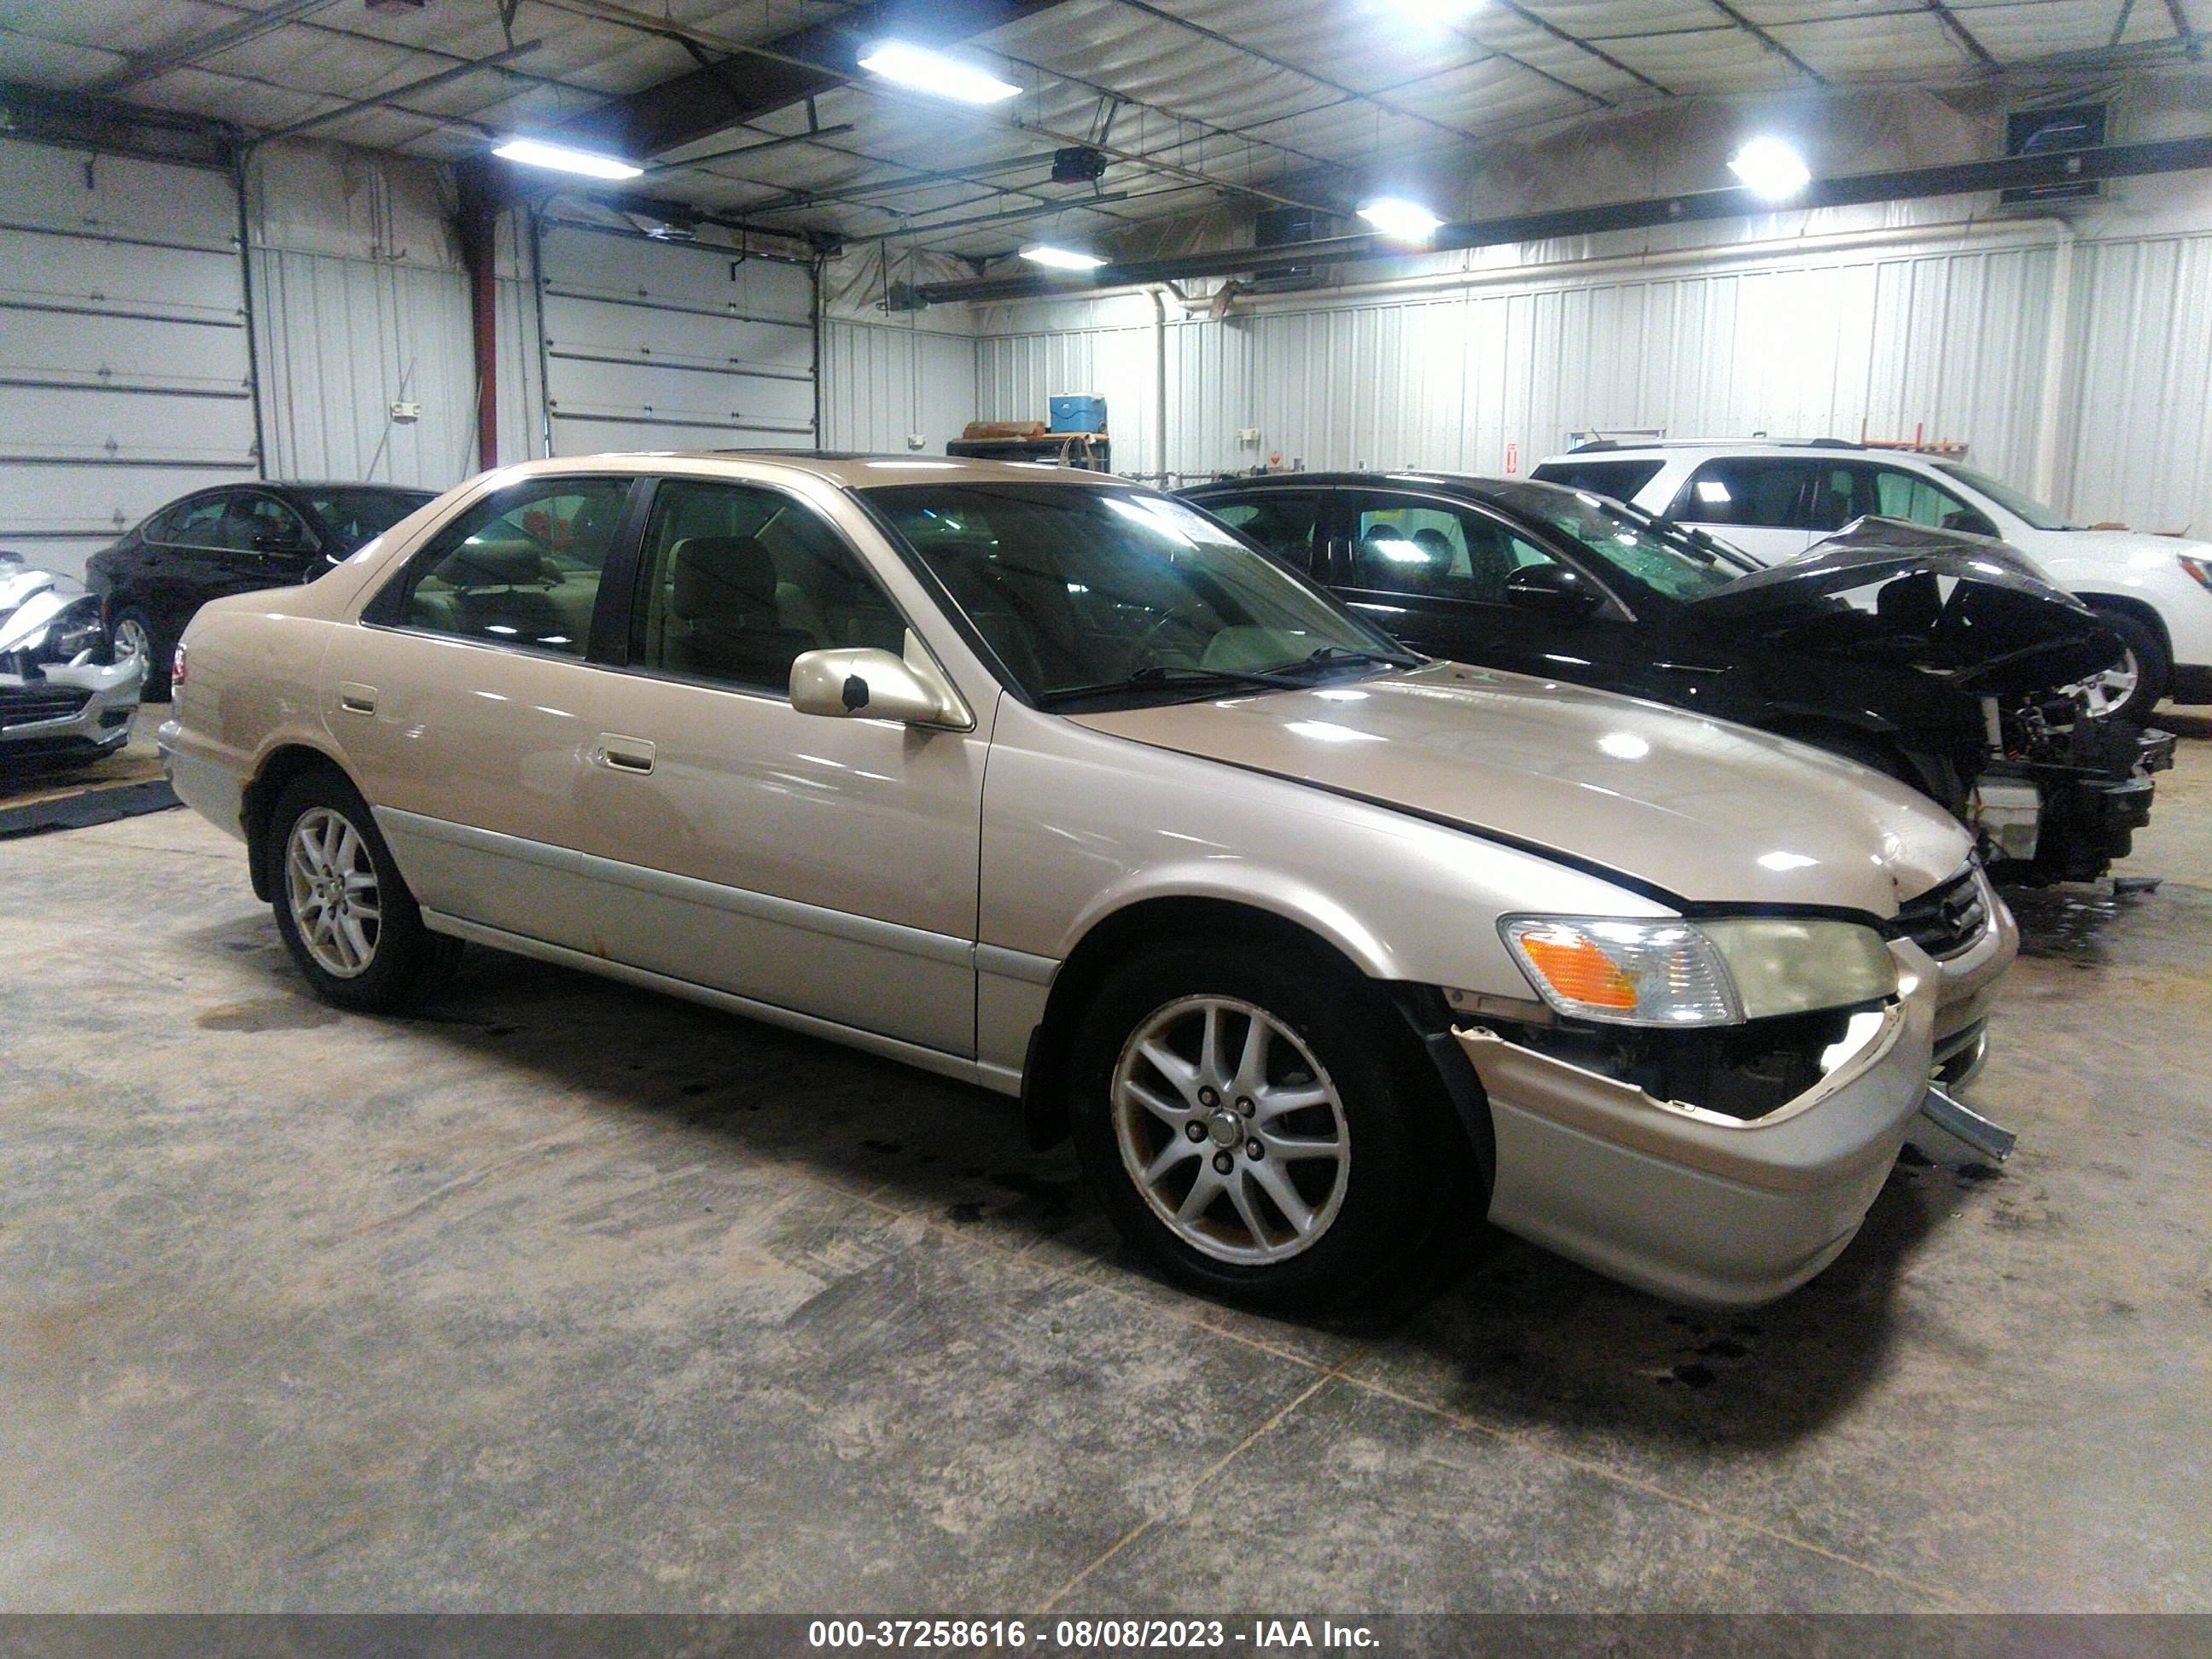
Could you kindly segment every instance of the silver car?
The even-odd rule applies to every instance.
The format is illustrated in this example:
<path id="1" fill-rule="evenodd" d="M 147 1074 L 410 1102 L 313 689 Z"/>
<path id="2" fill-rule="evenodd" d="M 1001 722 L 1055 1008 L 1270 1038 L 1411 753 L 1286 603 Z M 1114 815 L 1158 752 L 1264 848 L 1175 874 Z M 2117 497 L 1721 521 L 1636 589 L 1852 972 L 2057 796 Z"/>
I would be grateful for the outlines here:
<path id="1" fill-rule="evenodd" d="M 566 964 L 853 1044 L 1016 1097 L 1037 1144 L 1070 1134 L 1104 1208 L 1165 1269 L 1196 1289 L 1282 1309 L 1344 1304 L 1481 1217 L 1620 1279 L 1692 1304 L 1749 1305 L 1797 1286 L 1845 1249 L 1889 1169 L 1939 1056 L 1967 1069 L 2015 936 L 1956 823 L 1912 790 L 1808 748 L 1635 700 L 1410 655 L 1230 530 L 1161 494 L 1090 473 L 932 459 L 698 454 L 556 459 L 486 474 L 437 501 L 312 585 L 211 603 L 185 635 L 163 749 L 183 799 L 247 844 L 252 877 L 309 983 L 344 1007 L 388 1009 L 422 994 L 465 939 Z"/>
<path id="2" fill-rule="evenodd" d="M 88 762 L 118 753 L 127 744 L 147 665 L 140 653 L 113 650 L 103 624 L 98 599 L 76 580 L 29 565 L 14 552 L 0 552 L 0 763 Z"/>

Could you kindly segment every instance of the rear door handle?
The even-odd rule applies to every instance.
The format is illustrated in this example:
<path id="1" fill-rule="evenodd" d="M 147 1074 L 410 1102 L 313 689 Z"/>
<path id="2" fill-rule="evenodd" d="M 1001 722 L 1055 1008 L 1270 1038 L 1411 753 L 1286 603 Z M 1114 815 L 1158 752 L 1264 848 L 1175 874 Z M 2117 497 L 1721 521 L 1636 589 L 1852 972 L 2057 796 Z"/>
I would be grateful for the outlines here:
<path id="1" fill-rule="evenodd" d="M 647 775 L 654 769 L 655 745 L 650 741 L 603 732 L 592 758 L 598 763 L 614 770 Z"/>
<path id="2" fill-rule="evenodd" d="M 344 711 L 364 714 L 373 714 L 375 710 L 378 694 L 376 688 L 359 683 L 342 683 L 339 690 L 339 707 Z"/>

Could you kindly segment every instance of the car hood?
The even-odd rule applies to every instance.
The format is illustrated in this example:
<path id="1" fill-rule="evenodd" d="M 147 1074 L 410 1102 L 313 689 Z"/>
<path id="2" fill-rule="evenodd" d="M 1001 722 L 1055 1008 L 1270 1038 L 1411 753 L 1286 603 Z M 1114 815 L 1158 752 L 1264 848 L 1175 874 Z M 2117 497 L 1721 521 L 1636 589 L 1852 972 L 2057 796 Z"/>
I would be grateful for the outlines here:
<path id="1" fill-rule="evenodd" d="M 1699 620 L 1747 629 L 1814 649 L 1922 668 L 1972 694 L 2022 695 L 2070 685 L 2114 664 L 2122 654 L 2123 642 L 2079 600 L 2047 580 L 2032 559 L 2008 544 L 1886 519 L 1864 518 L 1789 562 L 1745 575 L 1694 602 Z M 1854 608 L 1842 596 L 1880 591 L 1879 609 Z"/>
<path id="2" fill-rule="evenodd" d="M 1959 871 L 1971 851 L 1967 836 L 1948 814 L 1905 786 L 1807 746 L 1644 701 L 1449 662 L 1349 684 L 1073 716 L 1079 724 L 1144 744 L 1305 782 L 1538 849 L 1626 878 L 1631 885 L 1696 903 L 1840 907 L 1882 917 Z"/>

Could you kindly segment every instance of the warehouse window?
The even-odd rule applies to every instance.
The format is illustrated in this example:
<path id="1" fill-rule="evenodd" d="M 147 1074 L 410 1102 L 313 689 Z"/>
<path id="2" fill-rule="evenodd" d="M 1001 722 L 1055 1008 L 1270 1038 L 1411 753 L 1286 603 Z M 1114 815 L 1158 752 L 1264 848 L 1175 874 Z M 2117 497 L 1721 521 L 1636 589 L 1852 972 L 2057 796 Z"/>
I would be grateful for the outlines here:
<path id="1" fill-rule="evenodd" d="M 393 615 L 402 626 L 578 657 L 584 655 L 603 568 L 620 523 L 631 482 L 624 477 L 533 479 L 477 503 L 411 564 Z"/>

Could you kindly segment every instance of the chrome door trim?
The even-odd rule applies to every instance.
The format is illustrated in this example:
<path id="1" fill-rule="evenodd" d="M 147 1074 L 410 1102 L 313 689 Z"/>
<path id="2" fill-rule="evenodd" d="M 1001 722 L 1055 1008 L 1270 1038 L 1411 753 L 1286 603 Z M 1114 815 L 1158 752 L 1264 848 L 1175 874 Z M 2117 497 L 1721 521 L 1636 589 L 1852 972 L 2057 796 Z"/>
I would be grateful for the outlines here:
<path id="1" fill-rule="evenodd" d="M 1030 984 L 1049 985 L 1060 965 L 1058 960 L 999 945 L 980 943 L 975 946 L 975 965 L 979 972 Z"/>
<path id="2" fill-rule="evenodd" d="M 1007 1069 L 816 1017 L 471 921 L 425 908 L 420 912 L 425 926 L 438 933 L 663 993 L 831 1041 L 1011 1096 L 1020 1093 L 1020 1075 Z"/>
<path id="3" fill-rule="evenodd" d="M 631 864 L 571 849 L 380 805 L 373 811 L 385 833 L 446 842 L 524 864 L 535 865 L 605 884 L 621 886 L 710 908 L 934 962 L 973 968 L 976 959 L 975 943 L 968 939 Z"/>

